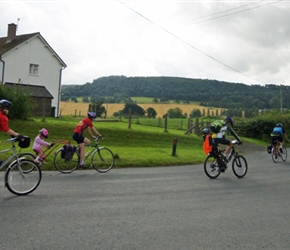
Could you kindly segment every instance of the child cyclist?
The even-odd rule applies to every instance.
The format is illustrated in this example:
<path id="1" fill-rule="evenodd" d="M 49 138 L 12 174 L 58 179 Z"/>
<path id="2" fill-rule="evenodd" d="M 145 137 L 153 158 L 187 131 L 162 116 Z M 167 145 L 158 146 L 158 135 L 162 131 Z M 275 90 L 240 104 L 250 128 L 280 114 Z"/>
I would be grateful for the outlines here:
<path id="1" fill-rule="evenodd" d="M 89 145 L 90 144 L 90 140 L 88 138 L 84 137 L 83 132 L 84 134 L 85 129 L 88 129 L 88 131 L 91 137 L 94 139 L 95 137 L 92 131 L 97 135 L 101 137 L 100 133 L 97 130 L 94 126 L 92 122 L 97 116 L 96 115 L 94 112 L 88 112 L 88 117 L 83 119 L 79 122 L 74 130 L 73 139 L 78 143 L 80 151 L 80 165 L 79 167 L 83 168 L 87 168 L 84 163 L 84 153 L 85 145 Z"/>
<path id="2" fill-rule="evenodd" d="M 43 151 L 42 152 L 42 147 L 46 147 L 48 148 L 52 146 L 53 144 L 54 143 L 49 143 L 44 140 L 47 139 L 49 134 L 47 130 L 44 128 L 42 128 L 39 132 L 39 133 L 36 137 L 34 141 L 33 148 L 34 151 L 36 152 L 37 156 L 34 162 L 39 163 L 41 163 Z"/>

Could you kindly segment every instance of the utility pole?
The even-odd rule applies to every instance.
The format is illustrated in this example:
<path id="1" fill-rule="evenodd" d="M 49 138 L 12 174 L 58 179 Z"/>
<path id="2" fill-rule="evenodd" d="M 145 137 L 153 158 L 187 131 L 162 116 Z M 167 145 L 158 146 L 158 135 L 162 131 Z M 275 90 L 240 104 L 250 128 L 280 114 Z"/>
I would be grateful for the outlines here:
<path id="1" fill-rule="evenodd" d="M 282 93 L 282 84 L 280 84 L 280 110 L 282 114 L 283 106 Z"/>

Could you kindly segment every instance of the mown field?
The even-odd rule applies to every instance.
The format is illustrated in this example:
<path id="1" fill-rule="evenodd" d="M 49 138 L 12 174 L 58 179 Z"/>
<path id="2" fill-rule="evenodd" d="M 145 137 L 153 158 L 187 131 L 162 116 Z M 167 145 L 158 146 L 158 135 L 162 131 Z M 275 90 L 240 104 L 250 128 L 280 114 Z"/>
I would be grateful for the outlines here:
<path id="1" fill-rule="evenodd" d="M 156 118 L 162 117 L 166 114 L 169 109 L 180 108 L 184 114 L 185 113 L 189 114 L 195 109 L 199 109 L 202 113 L 204 109 L 207 113 L 209 107 L 200 106 L 196 104 L 188 104 L 168 103 L 164 104 L 158 103 L 136 103 L 145 110 L 151 107 L 155 109 L 157 113 L 157 117 Z M 61 102 L 60 105 L 60 115 L 63 116 L 85 116 L 88 110 L 89 103 L 88 105 L 88 103 L 77 102 L 79 103 L 71 102 Z M 113 117 L 113 114 L 123 109 L 124 108 L 124 104 L 114 103 L 108 103 L 110 104 L 105 104 L 103 105 L 107 111 L 107 117 Z M 213 111 L 215 116 L 218 109 L 218 114 L 220 114 L 221 110 L 221 109 L 214 108 L 210 108 L 211 115 Z"/>

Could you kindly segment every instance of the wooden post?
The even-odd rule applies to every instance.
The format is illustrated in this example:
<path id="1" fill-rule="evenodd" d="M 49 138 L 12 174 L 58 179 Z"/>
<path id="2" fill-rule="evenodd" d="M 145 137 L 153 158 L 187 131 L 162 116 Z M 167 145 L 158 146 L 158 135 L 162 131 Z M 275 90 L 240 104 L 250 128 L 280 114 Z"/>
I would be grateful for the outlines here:
<path id="1" fill-rule="evenodd" d="M 168 132 L 167 127 L 168 129 L 168 113 L 166 113 L 165 116 L 165 128 L 164 132 Z"/>
<path id="2" fill-rule="evenodd" d="M 176 156 L 177 140 L 177 138 L 174 138 L 173 142 L 172 155 L 172 156 Z"/>
<path id="3" fill-rule="evenodd" d="M 128 128 L 131 129 L 131 121 L 132 123 L 131 118 L 131 108 L 129 108 L 129 112 L 128 123 Z"/>

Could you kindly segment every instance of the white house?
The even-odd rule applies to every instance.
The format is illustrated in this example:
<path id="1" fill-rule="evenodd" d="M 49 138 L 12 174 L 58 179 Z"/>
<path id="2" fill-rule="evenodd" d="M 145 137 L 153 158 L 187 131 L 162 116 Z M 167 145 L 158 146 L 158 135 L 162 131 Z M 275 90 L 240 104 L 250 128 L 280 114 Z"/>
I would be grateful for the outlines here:
<path id="1" fill-rule="evenodd" d="M 17 25 L 12 23 L 13 24 L 8 24 L 8 32 L 7 37 L 0 37 L 0 84 L 11 83 L 27 85 L 44 86 L 51 95 L 52 97 L 51 102 L 51 107 L 55 109 L 55 116 L 59 117 L 60 106 L 62 71 L 66 68 L 66 64 L 64 62 L 51 47 L 41 35 L 39 32 L 35 33 L 20 35 L 16 35 Z"/>

